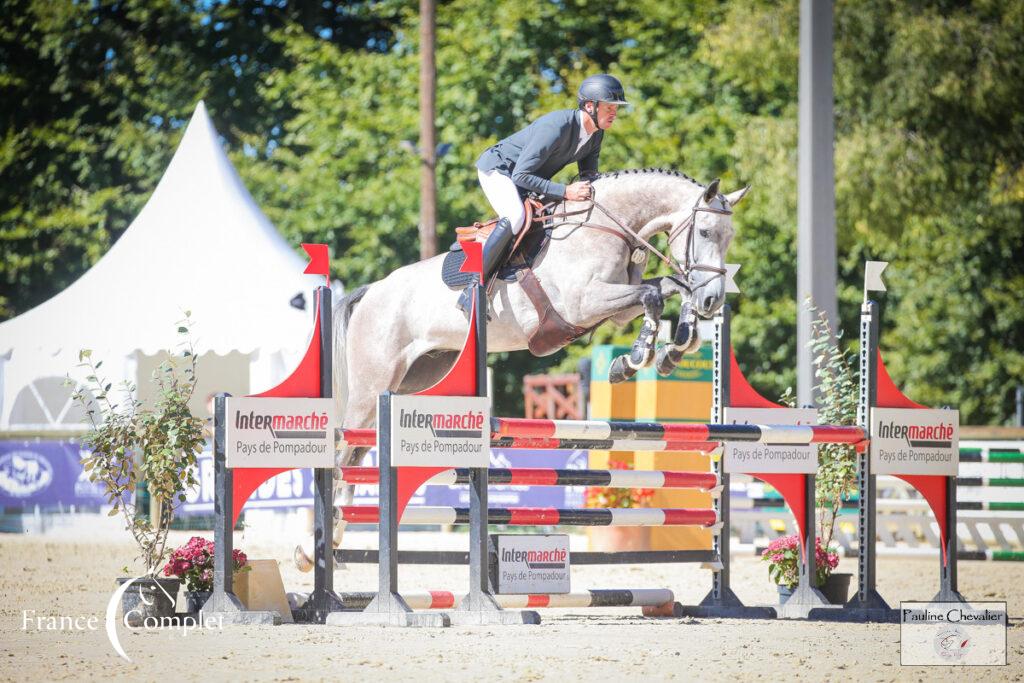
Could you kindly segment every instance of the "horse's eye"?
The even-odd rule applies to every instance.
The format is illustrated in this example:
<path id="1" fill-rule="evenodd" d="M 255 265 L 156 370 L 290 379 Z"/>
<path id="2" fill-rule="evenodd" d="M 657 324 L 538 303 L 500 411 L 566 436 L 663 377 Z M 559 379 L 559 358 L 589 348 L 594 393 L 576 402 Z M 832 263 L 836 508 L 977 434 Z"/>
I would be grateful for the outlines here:
<path id="1" fill-rule="evenodd" d="M 709 238 L 710 236 L 710 232 L 708 229 L 704 228 L 699 230 L 700 236 L 704 238 Z"/>

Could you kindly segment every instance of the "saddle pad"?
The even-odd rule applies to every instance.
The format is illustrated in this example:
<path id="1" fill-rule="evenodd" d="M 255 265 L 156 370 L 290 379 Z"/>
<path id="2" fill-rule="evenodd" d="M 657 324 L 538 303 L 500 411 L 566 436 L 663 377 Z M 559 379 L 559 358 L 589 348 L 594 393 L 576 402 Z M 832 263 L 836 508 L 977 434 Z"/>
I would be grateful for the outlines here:
<path id="1" fill-rule="evenodd" d="M 459 272 L 465 260 L 465 252 L 460 248 L 456 250 L 451 250 L 446 253 L 442 266 L 442 282 L 452 289 L 463 289 L 473 281 L 474 273 Z M 513 283 L 516 279 L 516 272 L 520 268 L 512 264 L 508 264 L 499 269 L 498 278 Z"/>
<path id="2" fill-rule="evenodd" d="M 442 280 L 444 284 L 453 289 L 462 289 L 469 285 L 473 280 L 475 274 L 468 272 L 460 272 L 460 269 L 466 258 L 464 251 L 460 249 L 456 251 L 450 250 L 445 256 L 442 267 Z"/>

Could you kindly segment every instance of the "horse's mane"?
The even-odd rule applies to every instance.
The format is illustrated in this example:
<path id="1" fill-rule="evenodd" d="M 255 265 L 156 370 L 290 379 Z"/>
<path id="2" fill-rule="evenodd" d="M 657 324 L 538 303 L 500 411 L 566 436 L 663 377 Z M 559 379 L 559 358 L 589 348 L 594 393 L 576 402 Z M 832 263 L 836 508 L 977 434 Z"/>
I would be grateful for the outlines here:
<path id="1" fill-rule="evenodd" d="M 603 172 L 591 177 L 591 180 L 597 180 L 607 178 L 616 178 L 627 175 L 659 175 L 677 177 L 684 179 L 701 188 L 707 187 L 693 178 L 677 170 L 673 169 L 659 168 L 653 167 L 651 168 L 627 169 Z"/>

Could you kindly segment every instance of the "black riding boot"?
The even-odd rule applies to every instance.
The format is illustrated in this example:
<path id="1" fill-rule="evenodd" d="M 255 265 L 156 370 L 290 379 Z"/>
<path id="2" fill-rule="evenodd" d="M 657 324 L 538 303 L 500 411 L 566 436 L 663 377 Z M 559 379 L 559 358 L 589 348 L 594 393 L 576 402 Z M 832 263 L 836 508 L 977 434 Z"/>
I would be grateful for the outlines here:
<path id="1" fill-rule="evenodd" d="M 515 237 L 510 222 L 505 218 L 501 218 L 483 246 L 482 259 L 484 282 L 485 287 L 504 263 Z M 462 292 L 456 306 L 467 314 L 471 308 L 470 295 L 470 289 L 468 285 Z"/>

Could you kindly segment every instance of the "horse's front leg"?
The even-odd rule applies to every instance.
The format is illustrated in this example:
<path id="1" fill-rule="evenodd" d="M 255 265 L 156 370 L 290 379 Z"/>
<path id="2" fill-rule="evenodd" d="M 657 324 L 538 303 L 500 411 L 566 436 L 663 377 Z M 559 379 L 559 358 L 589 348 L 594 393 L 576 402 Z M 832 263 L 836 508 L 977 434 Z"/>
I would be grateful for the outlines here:
<path id="1" fill-rule="evenodd" d="M 659 276 L 642 280 L 643 284 L 654 286 L 658 288 L 664 300 L 666 300 L 674 294 L 679 294 L 681 298 L 685 299 L 690 295 L 689 291 L 683 283 L 677 278 L 673 276 Z"/>
<path id="2" fill-rule="evenodd" d="M 678 365 L 684 354 L 694 353 L 699 350 L 701 343 L 698 327 L 697 317 L 691 302 L 685 301 L 682 305 L 674 336 L 672 343 L 661 346 L 656 352 L 656 368 L 659 375 L 664 376 L 670 375 Z"/>
<path id="3" fill-rule="evenodd" d="M 676 277 L 666 276 L 647 279 L 643 283 L 657 286 L 665 299 L 677 293 L 684 299 L 672 342 L 657 349 L 656 356 L 656 369 L 660 376 L 668 376 L 676 369 L 684 354 L 696 353 L 701 345 L 695 308 L 690 299 L 690 292 Z"/>
<path id="4" fill-rule="evenodd" d="M 651 365 L 654 360 L 658 324 L 665 304 L 658 286 L 651 284 L 634 285 L 599 283 L 588 288 L 587 304 L 584 305 L 584 311 L 599 319 L 622 318 L 629 314 L 629 319 L 635 316 L 638 308 L 644 315 L 643 323 L 629 355 L 614 358 L 609 370 L 609 382 L 616 383 L 625 381 L 633 377 L 640 368 Z"/>

